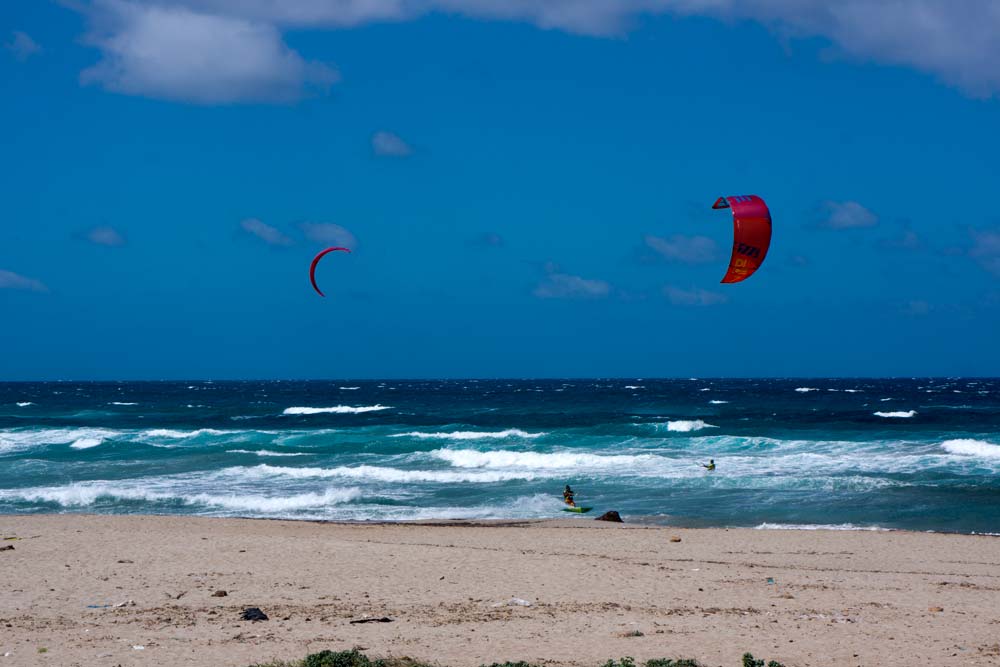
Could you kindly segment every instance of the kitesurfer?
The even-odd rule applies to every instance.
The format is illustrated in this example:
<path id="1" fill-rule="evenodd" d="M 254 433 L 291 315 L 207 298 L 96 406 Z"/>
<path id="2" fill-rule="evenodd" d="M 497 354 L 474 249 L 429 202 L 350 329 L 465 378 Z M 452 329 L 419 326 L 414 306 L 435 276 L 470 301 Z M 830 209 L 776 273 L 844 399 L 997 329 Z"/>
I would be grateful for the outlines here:
<path id="1" fill-rule="evenodd" d="M 565 488 L 563 493 L 564 501 L 568 506 L 572 507 L 576 507 L 574 499 L 574 493 L 570 486 L 567 484 Z"/>
<path id="2" fill-rule="evenodd" d="M 710 459 L 710 462 L 707 464 L 700 464 L 708 471 L 713 471 L 717 468 L 714 462 L 714 459 Z"/>

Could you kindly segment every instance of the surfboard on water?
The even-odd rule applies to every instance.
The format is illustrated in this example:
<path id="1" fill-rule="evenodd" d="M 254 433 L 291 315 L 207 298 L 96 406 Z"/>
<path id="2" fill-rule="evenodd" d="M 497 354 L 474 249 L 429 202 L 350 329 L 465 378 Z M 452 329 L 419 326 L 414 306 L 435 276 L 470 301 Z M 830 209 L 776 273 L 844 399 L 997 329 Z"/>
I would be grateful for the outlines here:
<path id="1" fill-rule="evenodd" d="M 575 507 L 571 508 L 563 508 L 563 511 L 577 513 L 585 513 L 590 511 L 593 509 L 590 507 Z"/>

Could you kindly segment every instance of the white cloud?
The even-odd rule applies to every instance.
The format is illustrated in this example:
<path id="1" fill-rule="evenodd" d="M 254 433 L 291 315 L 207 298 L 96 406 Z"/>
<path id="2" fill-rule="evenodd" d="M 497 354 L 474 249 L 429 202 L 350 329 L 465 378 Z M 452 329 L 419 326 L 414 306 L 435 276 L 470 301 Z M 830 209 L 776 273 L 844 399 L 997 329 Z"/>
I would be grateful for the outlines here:
<path id="1" fill-rule="evenodd" d="M 243 230 L 257 237 L 271 245 L 282 246 L 287 246 L 292 245 L 293 241 L 284 234 L 274 227 L 254 218 L 242 220 L 240 225 Z"/>
<path id="2" fill-rule="evenodd" d="M 838 202 L 828 201 L 823 204 L 825 211 L 825 219 L 822 224 L 830 229 L 846 229 L 872 227 L 878 223 L 878 217 L 859 203 L 851 201 Z"/>
<path id="3" fill-rule="evenodd" d="M 435 12 L 480 19 L 527 22 L 539 27 L 595 36 L 622 35 L 647 15 L 702 16 L 730 22 L 749 20 L 762 24 L 781 38 L 820 38 L 830 43 L 833 51 L 849 59 L 909 67 L 927 73 L 974 96 L 987 97 L 1000 93 L 1000 9 L 997 0 L 818 0 L 173 0 L 172 5 L 196 13 L 249 23 L 294 28 L 343 28 L 378 22 L 411 20 Z M 163 5 L 163 0 L 132 0 L 137 6 Z"/>
<path id="4" fill-rule="evenodd" d="M 357 247 L 357 241 L 354 235 L 348 230 L 338 225 L 330 223 L 300 223 L 300 228 L 306 237 L 312 241 L 340 246 L 353 250 Z"/>
<path id="5" fill-rule="evenodd" d="M 247 102 L 291 102 L 301 98 L 309 85 L 325 91 L 338 77 L 335 71 L 323 64 L 306 62 L 283 42 L 279 30 L 273 25 L 229 15 L 203 13 L 185 7 L 121 0 L 97 0 L 91 11 L 95 27 L 85 40 L 102 51 L 102 60 L 80 74 L 81 83 L 100 85 L 113 92 L 201 104 L 217 104 Z"/>
<path id="6" fill-rule="evenodd" d="M 371 142 L 374 153 L 379 156 L 404 157 L 411 155 L 413 152 L 412 148 L 402 139 L 397 135 L 393 133 L 385 131 L 380 131 L 373 134 Z"/>
<path id="7" fill-rule="evenodd" d="M 86 235 L 87 240 L 95 244 L 114 247 L 125 246 L 126 240 L 124 236 L 114 228 L 110 226 L 98 226 L 88 231 Z"/>
<path id="8" fill-rule="evenodd" d="M 664 286 L 663 293 L 673 305 L 696 306 L 706 306 L 722 304 L 728 302 L 728 297 L 722 294 L 697 288 L 686 290 L 671 286 Z"/>
<path id="9" fill-rule="evenodd" d="M 713 239 L 703 236 L 695 236 L 689 237 L 681 235 L 675 235 L 667 239 L 646 234 L 644 241 L 649 248 L 668 260 L 689 263 L 705 263 L 715 261 L 718 256 L 717 245 Z"/>
<path id="10" fill-rule="evenodd" d="M 49 292 L 48 288 L 41 282 L 35 279 L 28 278 L 13 272 L 4 270 L 0 270 L 0 289 L 10 289 L 40 292 Z"/>
<path id="11" fill-rule="evenodd" d="M 969 252 L 970 257 L 974 258 L 984 269 L 1000 277 L 1000 229 L 995 230 L 972 230 L 973 245 Z"/>
<path id="12" fill-rule="evenodd" d="M 33 55 L 39 53 L 42 49 L 30 36 L 23 32 L 19 31 L 14 31 L 11 41 L 4 44 L 5 48 L 12 52 L 17 60 L 23 62 Z"/>
<path id="13" fill-rule="evenodd" d="M 912 316 L 921 316 L 929 314 L 932 308 L 928 302 L 921 300 L 912 300 L 907 303 L 903 309 L 903 313 Z"/>
<path id="14" fill-rule="evenodd" d="M 562 273 L 555 264 L 550 263 L 545 266 L 547 274 L 543 280 L 536 286 L 532 293 L 535 297 L 545 299 L 586 299 L 603 298 L 609 296 L 611 292 L 610 284 L 602 280 L 586 279 L 579 276 Z"/>

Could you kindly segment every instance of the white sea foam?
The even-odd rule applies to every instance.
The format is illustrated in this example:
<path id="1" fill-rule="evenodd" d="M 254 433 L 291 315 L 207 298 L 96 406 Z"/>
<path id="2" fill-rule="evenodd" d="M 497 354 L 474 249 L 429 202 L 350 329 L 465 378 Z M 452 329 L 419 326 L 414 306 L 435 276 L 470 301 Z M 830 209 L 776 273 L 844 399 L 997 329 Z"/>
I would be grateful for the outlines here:
<path id="1" fill-rule="evenodd" d="M 986 458 L 1000 458 L 1000 445 L 973 439 L 952 439 L 943 442 L 941 446 L 944 450 L 952 454 L 971 456 Z"/>
<path id="2" fill-rule="evenodd" d="M 689 432 L 698 431 L 707 428 L 717 428 L 717 426 L 707 423 L 702 420 L 679 420 L 675 421 L 668 421 L 666 425 L 667 430 L 671 432 Z"/>
<path id="3" fill-rule="evenodd" d="M 795 389 L 796 392 L 803 393 L 811 392 L 815 391 L 819 391 L 819 389 L 818 388 L 808 387 L 800 387 Z"/>
<path id="4" fill-rule="evenodd" d="M 269 496 L 245 494 L 211 494 L 207 493 L 179 494 L 104 482 L 73 483 L 60 487 L 43 487 L 2 491 L 0 497 L 31 502 L 50 502 L 65 507 L 83 507 L 93 505 L 102 499 L 113 500 L 130 500 L 152 502 L 177 502 L 187 505 L 203 505 L 238 512 L 276 513 L 348 503 L 362 497 L 359 488 L 330 488 L 321 493 L 306 493 L 287 496 Z"/>
<path id="5" fill-rule="evenodd" d="M 331 407 L 292 407 L 288 408 L 283 411 L 283 415 L 311 415 L 328 413 L 337 414 L 357 414 L 391 409 L 391 406 L 385 406 L 379 404 L 371 406 L 362 406 L 356 407 L 340 405 Z"/>
<path id="6" fill-rule="evenodd" d="M 349 391 L 358 390 L 361 388 L 358 386 L 342 386 L 338 388 L 341 390 L 347 390 Z"/>
<path id="7" fill-rule="evenodd" d="M 153 438 L 163 438 L 182 439 L 198 437 L 204 435 L 224 435 L 228 433 L 235 433 L 235 431 L 228 431 L 206 428 L 189 431 L 184 431 L 169 429 L 154 429 L 146 431 L 141 435 Z"/>
<path id="8" fill-rule="evenodd" d="M 25 407 L 29 406 L 34 405 L 34 403 L 29 401 L 25 401 L 23 402 L 18 402 L 16 403 L 18 407 Z"/>
<path id="9" fill-rule="evenodd" d="M 116 401 L 114 402 L 110 402 L 109 405 L 126 406 L 135 406 L 139 404 L 135 402 L 120 402 Z"/>
<path id="10" fill-rule="evenodd" d="M 553 469 L 625 467 L 651 462 L 659 457 L 648 455 L 600 455 L 568 451 L 547 453 L 523 452 L 504 450 L 483 451 L 462 449 L 437 449 L 428 454 L 459 468 L 480 468 L 525 469 L 533 471 Z"/>
<path id="11" fill-rule="evenodd" d="M 436 470 L 411 470 L 388 467 L 361 465 L 330 468 L 308 467 L 288 467 L 263 464 L 250 468 L 231 468 L 224 471 L 228 475 L 244 478 L 263 478 L 279 476 L 300 479 L 327 478 L 340 478 L 361 481 L 373 481 L 393 483 L 414 483 L 423 482 L 453 484 L 458 483 L 494 483 L 515 480 L 529 480 L 549 476 L 543 473 L 528 471 L 498 471 L 484 472 Z"/>
<path id="12" fill-rule="evenodd" d="M 709 403 L 717 405 L 722 404 L 728 404 L 729 402 L 730 401 L 722 400 L 710 400 Z"/>
<path id="13" fill-rule="evenodd" d="M 227 453 L 242 454 L 254 454 L 263 457 L 265 456 L 270 457 L 290 457 L 307 456 L 308 453 L 279 452 L 268 450 L 255 450 L 236 449 L 232 450 L 227 450 Z"/>
<path id="14" fill-rule="evenodd" d="M 886 412 L 878 411 L 874 413 L 874 416 L 885 418 L 911 418 L 918 413 L 914 410 L 907 411 L 900 411 Z"/>
<path id="15" fill-rule="evenodd" d="M 538 438 L 548 434 L 544 432 L 531 433 L 518 429 L 506 429 L 502 431 L 491 432 L 487 431 L 466 431 L 444 432 L 410 432 L 391 435 L 395 438 L 406 437 L 421 439 L 470 440 L 515 438 L 530 439 Z"/>
<path id="16" fill-rule="evenodd" d="M 844 391 L 847 393 L 861 393 L 864 391 L 860 389 L 845 389 Z"/>
<path id="17" fill-rule="evenodd" d="M 754 528 L 758 530 L 821 530 L 844 531 L 873 531 L 882 532 L 890 530 L 879 526 L 859 526 L 850 523 L 836 524 L 793 524 L 771 523 L 762 523 Z"/>
<path id="18" fill-rule="evenodd" d="M 634 385 L 627 385 L 623 388 L 631 390 L 640 389 L 644 388 L 644 386 Z"/>
<path id="19" fill-rule="evenodd" d="M 87 449 L 98 446 L 103 443 L 103 438 L 84 437 L 86 438 L 81 438 L 73 442 L 69 447 L 76 449 Z"/>

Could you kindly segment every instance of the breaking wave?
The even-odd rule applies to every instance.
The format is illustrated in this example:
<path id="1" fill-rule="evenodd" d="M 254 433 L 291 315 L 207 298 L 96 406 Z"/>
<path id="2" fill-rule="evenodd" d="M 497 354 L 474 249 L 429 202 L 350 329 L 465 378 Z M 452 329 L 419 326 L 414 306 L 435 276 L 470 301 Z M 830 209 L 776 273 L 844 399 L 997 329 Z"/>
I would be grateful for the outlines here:
<path id="1" fill-rule="evenodd" d="M 251 468 L 231 469 L 224 472 L 238 476 L 264 478 L 278 476 L 300 479 L 321 478 L 338 478 L 395 483 L 409 483 L 424 482 L 449 484 L 456 483 L 492 483 L 516 480 L 530 480 L 548 476 L 541 472 L 533 471 L 505 472 L 465 472 L 442 470 L 408 470 L 396 468 L 364 465 L 329 468 L 307 467 L 285 467 L 262 464 Z"/>
<path id="2" fill-rule="evenodd" d="M 941 446 L 944 450 L 952 454 L 981 457 L 986 458 L 1000 458 L 1000 445 L 993 444 L 988 442 L 972 439 L 953 439 L 944 441 Z"/>
<path id="3" fill-rule="evenodd" d="M 306 453 L 278 452 L 268 450 L 255 450 L 235 449 L 233 450 L 227 450 L 227 453 L 240 454 L 254 454 L 263 457 L 265 456 L 270 457 L 291 457 L 306 456 L 310 454 Z"/>
<path id="4" fill-rule="evenodd" d="M 647 463 L 661 457 L 650 455 L 603 455 L 569 452 L 543 453 L 501 450 L 491 451 L 440 449 L 430 452 L 431 456 L 447 462 L 454 467 L 465 468 L 504 468 L 527 469 L 534 471 L 545 470 L 563 470 L 581 467 L 594 468 L 602 468 L 620 466 L 634 466 L 641 463 Z"/>
<path id="5" fill-rule="evenodd" d="M 914 410 L 907 411 L 898 411 L 886 412 L 878 411 L 873 413 L 873 415 L 883 418 L 911 418 L 918 413 Z"/>
<path id="6" fill-rule="evenodd" d="M 466 431 L 444 432 L 411 432 L 395 434 L 390 437 L 397 438 L 408 437 L 420 439 L 476 440 L 485 439 L 499 439 L 514 438 L 533 439 L 547 435 L 547 432 L 531 433 L 518 429 L 508 429 L 496 432 Z"/>
<path id="7" fill-rule="evenodd" d="M 890 529 L 877 526 L 859 526 L 851 523 L 833 524 L 793 524 L 771 523 L 766 522 L 754 527 L 758 530 L 819 530 L 842 531 L 872 531 L 876 532 L 889 531 Z"/>
<path id="8" fill-rule="evenodd" d="M 285 409 L 282 414 L 287 415 L 300 415 L 331 414 L 358 414 L 391 409 L 391 406 L 385 406 L 378 404 L 371 406 L 362 406 L 356 407 L 339 405 L 331 407 L 290 407 Z"/>
<path id="9" fill-rule="evenodd" d="M 702 420 L 678 420 L 667 422 L 666 427 L 667 431 L 674 432 L 690 432 L 697 431 L 708 428 L 717 428 L 717 426 L 707 423 Z"/>
<path id="10" fill-rule="evenodd" d="M 796 392 L 803 393 L 818 391 L 820 390 L 818 388 L 808 387 L 800 387 L 795 389 Z"/>

